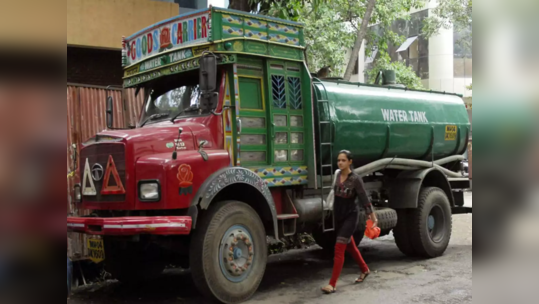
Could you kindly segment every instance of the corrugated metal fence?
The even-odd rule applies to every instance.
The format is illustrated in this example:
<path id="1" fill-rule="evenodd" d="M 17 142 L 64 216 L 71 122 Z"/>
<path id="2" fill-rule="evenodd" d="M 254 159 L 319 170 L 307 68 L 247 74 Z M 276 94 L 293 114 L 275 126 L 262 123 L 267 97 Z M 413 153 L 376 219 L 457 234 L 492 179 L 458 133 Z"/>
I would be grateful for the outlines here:
<path id="1" fill-rule="evenodd" d="M 106 130 L 106 100 L 108 95 L 114 97 L 114 128 L 125 128 L 129 126 L 134 126 L 138 120 L 144 97 L 144 91 L 140 91 L 137 97 L 134 89 L 124 90 L 120 88 L 103 87 L 74 84 L 67 84 L 67 171 L 68 175 L 67 180 L 67 215 L 78 216 L 86 215 L 79 211 L 77 207 L 73 202 L 73 187 L 76 182 L 80 180 L 79 173 L 76 169 L 80 167 L 80 161 L 77 157 L 78 164 L 73 163 L 74 157 L 79 155 L 81 143 L 85 142 L 99 132 Z M 85 244 L 86 242 L 85 236 L 74 234 L 68 236 L 71 244 L 68 249 L 68 255 L 76 260 L 86 256 L 87 252 Z"/>

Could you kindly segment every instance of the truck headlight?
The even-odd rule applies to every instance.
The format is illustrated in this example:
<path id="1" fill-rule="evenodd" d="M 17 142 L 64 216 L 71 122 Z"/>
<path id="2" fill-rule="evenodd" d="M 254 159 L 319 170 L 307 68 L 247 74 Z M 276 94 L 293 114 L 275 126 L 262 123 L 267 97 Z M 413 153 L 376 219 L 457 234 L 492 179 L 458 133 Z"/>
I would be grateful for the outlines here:
<path id="1" fill-rule="evenodd" d="M 74 187 L 74 197 L 75 203 L 81 203 L 82 201 L 82 195 L 81 186 L 80 184 L 76 184 Z"/>
<path id="2" fill-rule="evenodd" d="M 161 189 L 160 184 L 158 180 L 151 180 L 147 181 L 140 181 L 139 184 L 139 198 L 141 201 L 148 202 L 156 202 L 160 201 L 161 197 Z"/>

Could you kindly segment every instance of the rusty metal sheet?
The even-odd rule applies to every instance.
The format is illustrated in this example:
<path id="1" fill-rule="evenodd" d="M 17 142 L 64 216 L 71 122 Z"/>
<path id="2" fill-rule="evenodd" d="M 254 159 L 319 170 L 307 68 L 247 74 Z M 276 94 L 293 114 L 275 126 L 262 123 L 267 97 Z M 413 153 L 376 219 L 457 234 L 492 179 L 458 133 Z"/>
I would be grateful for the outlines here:
<path id="1" fill-rule="evenodd" d="M 77 98 L 75 89 L 71 87 L 67 87 L 67 154 L 67 210 L 68 214 L 73 214 L 74 212 L 72 204 L 74 182 L 76 177 L 76 172 L 74 172 L 75 168 L 74 169 L 72 158 L 74 150 L 72 149 L 73 144 L 77 145 L 76 134 L 77 134 L 76 117 L 76 112 L 74 100 Z"/>
<path id="2" fill-rule="evenodd" d="M 122 98 L 122 92 L 119 90 L 109 90 L 94 88 L 78 87 L 78 94 L 80 109 L 80 120 L 81 128 L 80 133 L 82 142 L 86 141 L 96 134 L 106 129 L 106 100 L 109 95 L 114 98 L 114 122 L 113 127 L 118 128 L 124 128 L 125 126 L 124 110 Z"/>
<path id="3" fill-rule="evenodd" d="M 80 157 L 80 151 L 81 143 L 86 141 L 92 137 L 97 133 L 106 129 L 106 97 L 111 95 L 114 99 L 114 128 L 124 128 L 130 125 L 136 125 L 139 119 L 140 113 L 144 99 L 144 92 L 140 91 L 138 96 L 135 96 L 135 89 L 124 90 L 120 89 L 109 89 L 102 87 L 78 85 L 67 85 L 67 147 L 67 214 L 73 216 L 81 216 L 88 215 L 90 212 L 82 212 L 73 201 L 74 195 L 73 191 L 75 183 L 80 182 L 79 170 L 75 170 L 80 167 L 80 160 L 77 156 L 78 163 L 74 165 L 72 158 L 75 152 Z M 68 233 L 68 256 L 74 260 L 84 259 L 88 256 L 87 242 L 88 236 L 76 233 Z"/>
<path id="4" fill-rule="evenodd" d="M 124 99 L 126 108 L 128 124 L 132 126 L 136 126 L 137 122 L 139 121 L 142 107 L 143 106 L 145 93 L 143 88 L 136 97 L 135 94 L 137 89 L 132 88 L 130 89 L 126 89 Z"/>

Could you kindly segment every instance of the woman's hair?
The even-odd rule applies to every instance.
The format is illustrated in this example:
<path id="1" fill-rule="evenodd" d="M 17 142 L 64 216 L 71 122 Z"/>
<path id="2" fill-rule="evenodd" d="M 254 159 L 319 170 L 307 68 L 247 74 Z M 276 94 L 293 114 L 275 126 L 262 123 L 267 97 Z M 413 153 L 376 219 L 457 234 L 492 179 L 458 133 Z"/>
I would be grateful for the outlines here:
<path id="1" fill-rule="evenodd" d="M 346 155 L 347 159 L 350 161 L 354 160 L 353 159 L 353 155 L 350 151 L 346 150 L 343 150 L 339 152 L 339 155 L 343 154 Z M 350 167 L 351 170 L 355 169 L 354 168 L 353 163 Z"/>

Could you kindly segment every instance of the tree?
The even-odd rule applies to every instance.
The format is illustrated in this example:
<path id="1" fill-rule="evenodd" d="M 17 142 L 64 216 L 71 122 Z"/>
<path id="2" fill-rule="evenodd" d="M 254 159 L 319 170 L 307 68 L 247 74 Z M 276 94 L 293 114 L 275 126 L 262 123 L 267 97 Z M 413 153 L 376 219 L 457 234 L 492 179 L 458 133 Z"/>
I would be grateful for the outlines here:
<path id="1" fill-rule="evenodd" d="M 370 78 L 374 84 L 374 82 L 378 74 L 382 70 L 394 70 L 396 73 L 396 83 L 405 85 L 409 89 L 423 90 L 424 86 L 422 85 L 421 80 L 412 69 L 410 66 L 406 66 L 404 62 L 397 61 L 392 63 L 388 56 L 384 56 L 376 61 L 374 67 L 368 71 L 369 80 Z"/>
<path id="2" fill-rule="evenodd" d="M 367 33 L 369 24 L 370 24 L 372 16 L 377 0 L 368 0 L 366 10 L 362 20 L 361 26 L 357 34 L 357 36 L 352 52 L 351 57 L 344 75 L 344 80 L 349 81 L 351 77 L 357 63 L 360 49 L 361 51 L 361 46 Z"/>
<path id="3" fill-rule="evenodd" d="M 470 32 L 458 41 L 460 45 L 470 51 L 472 47 L 472 32 L 473 0 L 439 0 L 439 4 L 432 12 L 431 16 L 424 21 L 423 34 L 428 38 L 429 38 L 439 33 L 440 29 L 449 29 L 453 26 L 456 32 Z"/>
<path id="4" fill-rule="evenodd" d="M 366 51 L 367 55 L 374 45 L 380 50 L 381 57 L 386 55 L 389 44 L 400 44 L 406 39 L 391 31 L 391 26 L 394 20 L 401 18 L 410 18 L 407 14 L 411 9 L 423 6 L 425 0 L 282 0 L 235 0 L 230 7 L 235 9 L 244 8 L 243 10 L 289 20 L 300 22 L 305 25 L 304 31 L 307 61 L 311 72 L 316 72 L 324 66 L 331 66 L 335 75 L 344 75 L 345 80 L 349 80 L 351 75 L 357 64 L 357 59 L 363 41 L 367 36 L 370 42 Z M 381 24 L 385 30 L 377 35 L 370 31 L 369 24 Z M 347 62 L 346 54 L 349 49 L 353 49 L 352 55 Z M 241 1 L 249 3 L 249 5 L 239 5 Z"/>

